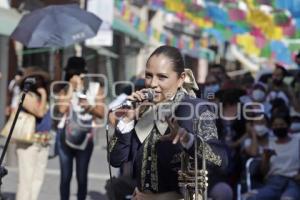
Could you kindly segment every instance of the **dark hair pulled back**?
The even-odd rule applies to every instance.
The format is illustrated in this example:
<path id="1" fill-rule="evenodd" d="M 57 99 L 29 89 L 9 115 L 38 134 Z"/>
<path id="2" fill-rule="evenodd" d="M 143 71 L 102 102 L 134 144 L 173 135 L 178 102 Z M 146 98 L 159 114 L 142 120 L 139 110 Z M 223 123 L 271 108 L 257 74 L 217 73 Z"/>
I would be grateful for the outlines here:
<path id="1" fill-rule="evenodd" d="M 156 56 L 163 55 L 169 58 L 173 65 L 173 69 L 179 76 L 184 70 L 185 66 L 183 58 L 179 50 L 179 49 L 176 48 L 171 46 L 165 45 L 163 45 L 154 50 L 154 51 L 150 56 L 147 61 L 146 65 L 148 65 L 148 63 L 151 57 Z"/>

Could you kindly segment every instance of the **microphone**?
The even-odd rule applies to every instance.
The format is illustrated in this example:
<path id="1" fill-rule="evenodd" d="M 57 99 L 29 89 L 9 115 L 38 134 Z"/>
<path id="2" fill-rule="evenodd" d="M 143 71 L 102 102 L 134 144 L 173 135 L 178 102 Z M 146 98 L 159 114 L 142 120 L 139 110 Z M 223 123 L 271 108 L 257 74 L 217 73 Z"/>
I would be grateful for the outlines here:
<path id="1" fill-rule="evenodd" d="M 110 112 L 113 112 L 117 110 L 122 108 L 125 109 L 136 108 L 137 104 L 142 102 L 145 101 L 152 102 L 154 98 L 154 91 L 151 89 L 149 89 L 143 92 L 145 96 L 145 99 L 143 101 L 139 101 L 127 100 L 119 105 L 110 109 Z"/>

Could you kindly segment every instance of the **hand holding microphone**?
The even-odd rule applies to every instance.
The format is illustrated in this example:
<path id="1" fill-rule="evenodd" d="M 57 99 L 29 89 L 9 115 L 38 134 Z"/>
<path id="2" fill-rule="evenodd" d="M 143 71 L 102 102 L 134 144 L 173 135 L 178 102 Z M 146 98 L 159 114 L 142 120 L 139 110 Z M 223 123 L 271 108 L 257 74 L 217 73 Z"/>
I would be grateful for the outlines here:
<path id="1" fill-rule="evenodd" d="M 147 101 L 148 102 L 152 102 L 154 97 L 154 91 L 151 89 L 143 89 L 141 90 L 133 93 L 125 99 L 127 100 L 125 101 L 119 105 L 114 107 L 109 110 L 112 112 L 113 112 L 120 109 L 133 109 L 137 107 L 137 106 L 143 102 Z"/>
<path id="2" fill-rule="evenodd" d="M 133 94 L 127 97 L 127 101 L 132 102 L 132 107 L 137 107 L 137 104 L 145 101 L 152 102 L 154 97 L 154 91 L 151 89 L 143 89 L 139 91 L 134 92 Z"/>
<path id="3" fill-rule="evenodd" d="M 111 112 L 113 112 L 117 111 L 118 113 L 122 113 L 122 116 L 125 121 L 130 121 L 135 119 L 136 113 L 139 109 L 139 106 L 143 105 L 143 102 L 152 102 L 154 97 L 154 91 L 151 89 L 143 89 L 132 93 L 131 95 L 127 97 L 127 100 L 118 106 L 115 107 L 111 109 Z"/>

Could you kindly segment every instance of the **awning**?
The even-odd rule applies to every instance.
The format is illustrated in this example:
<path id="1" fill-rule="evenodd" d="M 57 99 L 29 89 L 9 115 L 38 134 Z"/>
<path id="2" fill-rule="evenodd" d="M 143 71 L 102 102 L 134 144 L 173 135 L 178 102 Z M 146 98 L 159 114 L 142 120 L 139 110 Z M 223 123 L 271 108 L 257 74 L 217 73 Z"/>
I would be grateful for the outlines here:
<path id="1" fill-rule="evenodd" d="M 136 39 L 145 44 L 149 43 L 148 42 L 148 39 L 146 34 L 140 32 L 132 27 L 130 24 L 123 20 L 115 17 L 112 25 L 113 29 L 120 32 L 124 33 Z"/>
<path id="2" fill-rule="evenodd" d="M 98 53 L 98 54 L 113 58 L 117 59 L 119 56 L 115 53 L 111 51 L 106 48 L 102 47 L 100 47 L 100 49 L 99 47 L 97 51 Z"/>
<path id="3" fill-rule="evenodd" d="M 98 54 L 101 55 L 116 59 L 119 57 L 118 54 L 115 53 L 107 48 L 103 46 L 90 46 L 89 48 L 93 49 L 93 50 L 97 51 Z"/>
<path id="4" fill-rule="evenodd" d="M 1 8 L 0 6 L 0 35 L 10 36 L 13 31 L 18 24 L 22 16 L 22 15 L 15 10 L 13 9 L 9 9 Z"/>

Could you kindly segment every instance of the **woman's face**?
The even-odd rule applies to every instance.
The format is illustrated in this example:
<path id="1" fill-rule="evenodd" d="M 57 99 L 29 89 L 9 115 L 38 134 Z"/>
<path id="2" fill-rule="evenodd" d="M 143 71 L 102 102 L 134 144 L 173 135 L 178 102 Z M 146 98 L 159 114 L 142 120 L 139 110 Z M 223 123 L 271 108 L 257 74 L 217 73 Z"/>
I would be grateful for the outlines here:
<path id="1" fill-rule="evenodd" d="M 155 93 L 154 98 L 154 103 L 162 102 L 167 100 L 173 97 L 176 93 L 178 88 L 182 86 L 182 85 L 184 81 L 185 75 L 183 72 L 180 76 L 173 70 L 173 65 L 170 59 L 162 54 L 158 54 L 160 55 L 154 55 L 149 59 L 148 64 L 146 67 L 145 76 L 145 84 L 147 88 L 151 88 L 153 89 Z"/>

